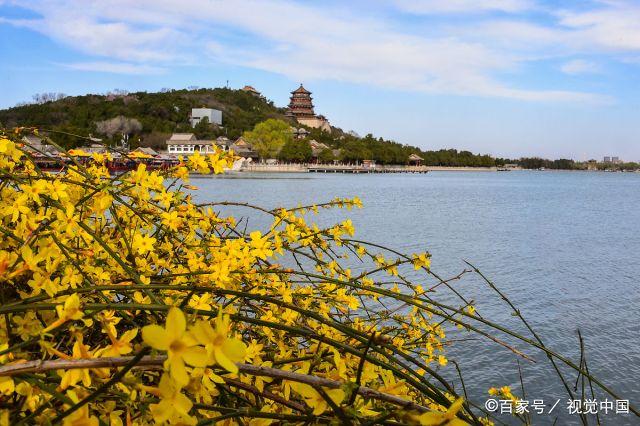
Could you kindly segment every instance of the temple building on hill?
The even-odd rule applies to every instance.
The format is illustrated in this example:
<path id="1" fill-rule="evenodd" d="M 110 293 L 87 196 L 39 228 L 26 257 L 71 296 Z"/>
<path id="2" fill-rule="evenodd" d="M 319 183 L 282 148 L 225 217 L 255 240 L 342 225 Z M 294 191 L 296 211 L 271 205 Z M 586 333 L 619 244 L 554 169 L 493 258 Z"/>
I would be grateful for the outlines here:
<path id="1" fill-rule="evenodd" d="M 241 90 L 259 98 L 264 99 L 265 99 L 259 91 L 254 88 L 254 87 L 249 85 L 245 85 Z"/>
<path id="2" fill-rule="evenodd" d="M 319 128 L 322 130 L 330 132 L 331 128 L 327 119 L 323 116 L 315 114 L 311 96 L 311 92 L 305 89 L 301 83 L 299 88 L 291 92 L 290 102 L 288 106 L 287 116 L 295 118 L 298 123 L 314 128 Z"/>

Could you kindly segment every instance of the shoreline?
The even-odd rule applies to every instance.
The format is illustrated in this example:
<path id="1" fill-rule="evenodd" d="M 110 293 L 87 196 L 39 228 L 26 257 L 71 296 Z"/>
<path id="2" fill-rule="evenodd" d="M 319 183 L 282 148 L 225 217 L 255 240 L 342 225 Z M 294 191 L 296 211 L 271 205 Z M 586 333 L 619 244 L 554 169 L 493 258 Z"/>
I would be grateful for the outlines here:
<path id="1" fill-rule="evenodd" d="M 252 173 L 263 174 L 276 173 L 283 173 L 326 174 L 326 173 L 309 170 L 307 166 L 297 165 L 259 165 L 257 168 L 254 164 L 252 167 L 233 170 L 228 170 L 233 173 Z M 474 167 L 452 166 L 426 166 L 417 171 L 409 169 L 405 171 L 395 171 L 394 174 L 401 173 L 410 174 L 432 172 L 498 172 L 498 167 Z M 549 169 L 543 170 L 515 168 L 506 171 L 552 172 L 556 173 L 561 172 L 607 173 L 640 173 L 640 171 L 616 171 L 594 170 L 556 169 Z M 368 172 L 364 171 L 356 174 L 390 174 L 387 172 L 377 171 Z M 344 173 L 338 170 L 335 172 L 345 174 L 353 174 L 351 173 Z M 329 170 L 326 172 L 333 175 L 334 172 Z M 396 168 L 401 166 L 389 166 Z"/>
<path id="2" fill-rule="evenodd" d="M 397 166 L 390 166 L 376 167 L 369 169 L 360 169 L 361 173 L 389 173 L 384 170 L 387 169 L 392 170 L 396 173 L 422 173 L 434 171 L 456 171 L 479 172 L 496 172 L 498 167 L 472 167 L 450 166 L 409 166 L 399 165 Z M 277 164 L 273 165 L 261 164 L 254 164 L 232 171 L 242 173 L 325 173 L 321 171 L 311 170 L 315 165 L 291 164 Z M 343 173 L 345 169 L 351 166 L 342 166 L 338 167 L 326 166 L 326 173 Z"/>

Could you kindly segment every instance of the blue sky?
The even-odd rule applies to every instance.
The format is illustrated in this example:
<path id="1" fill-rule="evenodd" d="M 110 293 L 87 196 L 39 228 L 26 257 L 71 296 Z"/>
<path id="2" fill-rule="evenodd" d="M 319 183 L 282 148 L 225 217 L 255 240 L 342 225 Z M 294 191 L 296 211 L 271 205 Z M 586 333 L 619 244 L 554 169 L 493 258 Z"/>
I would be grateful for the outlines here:
<path id="1" fill-rule="evenodd" d="M 289 92 L 301 82 L 314 93 L 316 111 L 327 116 L 334 125 L 363 134 L 368 133 L 429 149 L 455 148 L 501 156 L 569 157 L 579 160 L 614 155 L 640 162 L 640 2 L 629 0 L 564 1 L 526 0 L 374 0 L 334 1 L 246 0 L 224 1 L 202 0 L 50 0 L 0 1 L 0 107 L 10 107 L 40 92 L 61 92 L 71 95 L 105 92 L 115 88 L 154 91 L 164 88 L 207 87 L 252 85 L 279 105 L 287 104 Z"/>

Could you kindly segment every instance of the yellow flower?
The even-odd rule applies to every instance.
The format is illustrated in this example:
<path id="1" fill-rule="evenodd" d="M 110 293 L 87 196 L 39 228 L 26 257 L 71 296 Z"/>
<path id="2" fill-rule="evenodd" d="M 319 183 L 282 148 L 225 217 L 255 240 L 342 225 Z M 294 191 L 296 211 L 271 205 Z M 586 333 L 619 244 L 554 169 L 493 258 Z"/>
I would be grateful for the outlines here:
<path id="1" fill-rule="evenodd" d="M 18 326 L 13 333 L 20 335 L 21 339 L 25 341 L 34 336 L 37 336 L 42 328 L 43 328 L 39 320 L 36 316 L 34 312 L 26 312 L 23 318 L 17 315 L 13 316 L 12 321 Z"/>
<path id="2" fill-rule="evenodd" d="M 448 362 L 448 361 L 444 355 L 439 355 L 438 357 L 438 361 L 439 365 L 444 366 L 446 366 Z"/>
<path id="3" fill-rule="evenodd" d="M 23 410 L 28 409 L 31 411 L 35 411 L 41 402 L 41 396 L 37 390 L 27 382 L 20 382 L 15 388 L 15 392 L 19 395 L 23 396 L 25 400 L 23 406 Z M 2 425 L 1 421 L 0 425 Z"/>
<path id="4" fill-rule="evenodd" d="M 8 376 L 1 376 L 0 379 L 0 395 L 9 395 L 13 394 L 15 389 L 14 384 L 14 382 L 12 378 Z"/>
<path id="5" fill-rule="evenodd" d="M 311 386 L 307 384 L 296 382 L 291 382 L 289 387 L 302 396 L 306 404 L 313 409 L 313 415 L 319 415 L 325 412 L 328 408 L 328 404 L 321 394 Z M 340 405 L 344 399 L 345 395 L 343 390 L 339 389 L 323 389 L 327 395 L 336 405 Z"/>
<path id="6" fill-rule="evenodd" d="M 415 270 L 417 270 L 423 268 L 429 269 L 431 265 L 430 253 L 422 253 L 417 255 L 415 253 L 413 256 L 412 262 Z"/>
<path id="7" fill-rule="evenodd" d="M 86 387 L 90 386 L 92 382 L 89 369 L 71 369 L 67 370 L 58 370 L 58 374 L 62 377 L 60 386 L 62 390 L 75 386 L 78 382 L 82 381 L 83 385 Z M 88 350 L 87 346 L 83 343 L 81 338 L 78 338 L 74 344 L 73 348 L 72 357 L 75 359 L 82 359 L 91 358 L 91 354 Z"/>
<path id="8" fill-rule="evenodd" d="M 189 301 L 189 306 L 195 309 L 202 310 L 211 310 L 212 297 L 210 293 L 205 293 L 201 295 L 194 295 Z"/>
<path id="9" fill-rule="evenodd" d="M 456 415 L 461 408 L 463 403 L 463 398 L 459 398 L 454 402 L 453 402 L 447 411 L 443 413 L 444 412 L 431 411 L 423 414 L 418 417 L 419 425 L 428 426 L 465 426 L 469 424 L 457 418 Z"/>
<path id="10" fill-rule="evenodd" d="M 138 253 L 143 255 L 153 250 L 154 244 L 158 241 L 154 238 L 146 235 L 140 234 L 135 234 L 133 238 L 132 245 L 133 250 L 138 252 Z"/>
<path id="11" fill-rule="evenodd" d="M 168 228 L 173 231 L 177 231 L 182 224 L 183 220 L 175 210 L 170 212 L 165 212 L 161 214 L 162 224 Z"/>
<path id="12" fill-rule="evenodd" d="M 19 160 L 23 154 L 20 150 L 16 149 L 15 143 L 8 139 L 4 138 L 0 138 L 0 155 L 10 157 L 12 157 L 13 161 L 19 161 Z"/>
<path id="13" fill-rule="evenodd" d="M 56 308 L 59 318 L 41 332 L 45 333 L 63 324 L 68 321 L 73 320 L 77 320 L 83 318 L 84 314 L 80 308 L 80 300 L 77 294 L 75 293 L 66 298 L 64 305 L 57 305 Z"/>
<path id="14" fill-rule="evenodd" d="M 173 307 L 169 310 L 164 328 L 158 325 L 151 325 L 145 326 L 142 330 L 142 337 L 145 343 L 158 350 L 167 351 L 168 357 L 164 367 L 169 369 L 170 375 L 176 382 L 180 388 L 189 383 L 189 376 L 185 367 L 185 363 L 197 367 L 206 367 L 208 359 L 207 354 L 204 348 L 197 346 L 197 342 L 186 332 L 186 320 L 183 313 L 177 308 Z"/>
<path id="15" fill-rule="evenodd" d="M 63 419 L 63 426 L 98 426 L 99 422 L 98 417 L 90 415 L 89 405 L 86 404 Z M 72 402 L 76 403 L 80 401 L 75 392 L 71 390 L 67 392 L 67 394 Z"/>
<path id="16" fill-rule="evenodd" d="M 200 173 L 207 174 L 210 170 L 208 166 L 205 158 L 200 153 L 196 151 L 189 157 L 188 162 L 189 167 L 191 170 L 195 170 Z"/>
<path id="17" fill-rule="evenodd" d="M 29 185 L 21 185 L 22 191 L 31 199 L 35 202 L 39 204 L 41 203 L 40 195 L 47 193 L 48 186 L 46 180 L 36 180 L 33 184 Z"/>
<path id="18" fill-rule="evenodd" d="M 246 353 L 246 347 L 244 343 L 238 339 L 233 338 L 229 338 L 229 317 L 222 315 L 221 309 L 215 321 L 215 330 L 211 325 L 209 321 L 203 320 L 197 322 L 193 327 L 192 332 L 197 341 L 205 346 L 210 359 L 231 373 L 238 373 L 238 368 L 235 363 L 243 361 Z"/>
<path id="19" fill-rule="evenodd" d="M 166 191 L 162 191 L 155 196 L 155 198 L 159 203 L 161 205 L 165 208 L 168 209 L 170 206 L 174 196 L 173 192 Z"/>
<path id="20" fill-rule="evenodd" d="M 150 409 L 156 424 L 162 424 L 166 422 L 173 424 L 183 424 L 192 425 L 196 424 L 196 420 L 188 414 L 193 405 L 190 399 L 180 392 L 180 387 L 175 386 L 171 379 L 164 373 L 160 380 L 158 391 L 159 391 L 161 399 L 159 403 L 150 405 Z"/>
<path id="21" fill-rule="evenodd" d="M 260 231 L 255 231 L 250 233 L 251 243 L 251 255 L 263 260 L 272 255 L 271 244 L 268 239 L 263 237 Z"/>
<path id="22" fill-rule="evenodd" d="M 131 341 L 137 336 L 138 329 L 132 329 L 123 333 L 119 339 L 117 339 L 110 333 L 107 334 L 112 343 L 103 350 L 100 355 L 104 357 L 116 357 L 127 354 L 131 353 L 133 349 L 131 345 Z"/>
<path id="23" fill-rule="evenodd" d="M 246 349 L 245 357 L 245 361 L 259 361 L 264 345 L 257 342 L 257 340 L 253 339 Z"/>
<path id="24" fill-rule="evenodd" d="M 56 310 L 60 318 L 66 320 L 64 321 L 81 319 L 84 315 L 80 308 L 80 300 L 77 294 L 75 293 L 67 297 L 65 301 L 64 306 L 56 305 Z"/>
<path id="25" fill-rule="evenodd" d="M 352 219 L 349 219 L 342 222 L 341 226 L 342 228 L 342 232 L 350 236 L 354 236 L 355 232 L 355 229 L 351 220 Z"/>

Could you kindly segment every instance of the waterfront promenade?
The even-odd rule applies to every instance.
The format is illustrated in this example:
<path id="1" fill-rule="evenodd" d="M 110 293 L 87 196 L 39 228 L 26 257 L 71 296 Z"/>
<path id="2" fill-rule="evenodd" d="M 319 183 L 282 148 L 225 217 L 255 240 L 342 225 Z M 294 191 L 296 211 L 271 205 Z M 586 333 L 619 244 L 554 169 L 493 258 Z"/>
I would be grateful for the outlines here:
<path id="1" fill-rule="evenodd" d="M 376 165 L 371 166 L 355 165 L 342 165 L 298 164 L 294 163 L 286 164 L 266 164 L 253 163 L 243 165 L 239 171 L 254 172 L 279 173 L 348 173 L 352 174 L 381 173 L 427 173 L 430 171 L 471 171 L 475 172 L 484 171 L 496 171 L 495 167 L 488 168 L 472 167 L 423 166 L 391 165 L 388 166 Z"/>

